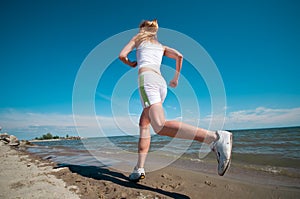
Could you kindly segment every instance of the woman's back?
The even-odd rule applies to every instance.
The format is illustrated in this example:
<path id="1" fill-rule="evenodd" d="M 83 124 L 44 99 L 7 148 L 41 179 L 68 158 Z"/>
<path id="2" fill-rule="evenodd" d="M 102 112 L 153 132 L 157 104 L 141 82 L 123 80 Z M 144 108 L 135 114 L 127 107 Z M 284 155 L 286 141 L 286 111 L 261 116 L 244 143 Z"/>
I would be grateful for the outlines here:
<path id="1" fill-rule="evenodd" d="M 151 68 L 158 72 L 160 72 L 160 67 L 162 60 L 162 58 L 164 54 L 164 50 L 163 46 L 159 43 L 155 43 L 148 41 L 143 41 L 137 48 L 136 55 L 139 68 L 146 67 Z"/>

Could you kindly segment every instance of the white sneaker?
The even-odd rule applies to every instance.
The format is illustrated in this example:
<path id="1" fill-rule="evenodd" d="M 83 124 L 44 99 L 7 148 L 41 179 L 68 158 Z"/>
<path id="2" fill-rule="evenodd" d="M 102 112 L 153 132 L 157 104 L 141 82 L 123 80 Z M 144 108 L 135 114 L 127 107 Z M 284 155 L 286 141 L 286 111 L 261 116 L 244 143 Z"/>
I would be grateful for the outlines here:
<path id="1" fill-rule="evenodd" d="M 129 176 L 129 180 L 134 182 L 138 182 L 140 179 L 144 179 L 145 177 L 145 172 L 144 168 L 137 168 L 135 167 L 133 171 Z"/>
<path id="2" fill-rule="evenodd" d="M 211 147 L 212 151 L 214 151 L 217 157 L 218 165 L 218 174 L 221 176 L 223 176 L 228 169 L 230 165 L 231 160 L 232 144 L 232 133 L 231 133 L 227 131 L 217 131 L 216 133 L 218 137 L 218 140 L 212 143 Z"/>

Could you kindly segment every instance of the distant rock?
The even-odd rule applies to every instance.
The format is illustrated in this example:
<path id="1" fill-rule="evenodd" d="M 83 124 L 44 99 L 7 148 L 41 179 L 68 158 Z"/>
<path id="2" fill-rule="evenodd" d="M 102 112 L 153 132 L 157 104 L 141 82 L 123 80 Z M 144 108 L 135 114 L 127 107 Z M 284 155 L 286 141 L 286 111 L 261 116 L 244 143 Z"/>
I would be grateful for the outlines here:
<path id="1" fill-rule="evenodd" d="M 0 134 L 0 138 L 1 140 L 5 138 L 9 138 L 10 136 L 6 133 L 2 133 L 4 134 Z"/>
<path id="2" fill-rule="evenodd" d="M 10 135 L 10 140 L 9 145 L 12 146 L 19 146 L 20 144 L 20 142 L 16 136 L 12 135 Z"/>
<path id="3" fill-rule="evenodd" d="M 8 133 L 2 133 L 4 134 L 0 134 L 0 140 L 4 142 L 6 144 L 8 144 L 10 141 L 10 135 L 6 134 Z"/>
<path id="4" fill-rule="evenodd" d="M 20 146 L 30 146 L 35 145 L 33 144 L 27 140 L 21 140 L 20 142 Z"/>
<path id="5" fill-rule="evenodd" d="M 20 144 L 20 142 L 16 136 L 7 134 L 8 133 L 2 133 L 4 134 L 0 134 L 0 140 L 6 144 L 10 145 L 11 146 L 19 146 Z"/>

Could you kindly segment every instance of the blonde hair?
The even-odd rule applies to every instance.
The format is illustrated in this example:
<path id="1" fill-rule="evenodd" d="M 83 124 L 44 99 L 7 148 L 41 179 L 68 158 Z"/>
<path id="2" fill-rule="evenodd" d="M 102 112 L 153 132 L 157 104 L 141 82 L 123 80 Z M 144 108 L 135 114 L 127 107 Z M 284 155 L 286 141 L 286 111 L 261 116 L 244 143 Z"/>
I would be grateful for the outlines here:
<path id="1" fill-rule="evenodd" d="M 138 34 L 137 35 L 135 42 L 136 42 L 136 46 L 139 46 L 142 42 L 146 41 L 150 41 L 157 40 L 158 23 L 156 19 L 155 19 L 151 21 L 147 20 L 142 21 L 139 26 L 140 30 Z"/>

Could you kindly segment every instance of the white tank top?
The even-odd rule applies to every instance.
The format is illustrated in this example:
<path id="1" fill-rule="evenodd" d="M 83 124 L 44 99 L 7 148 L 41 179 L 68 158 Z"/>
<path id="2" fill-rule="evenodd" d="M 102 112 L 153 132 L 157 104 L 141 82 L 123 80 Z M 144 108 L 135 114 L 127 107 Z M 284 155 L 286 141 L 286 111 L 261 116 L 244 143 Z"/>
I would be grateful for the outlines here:
<path id="1" fill-rule="evenodd" d="M 152 43 L 149 41 L 143 41 L 138 47 L 136 53 L 137 61 L 139 69 L 140 68 L 145 67 L 150 68 L 154 70 L 159 73 L 160 73 L 160 68 L 162 60 L 163 55 L 164 53 L 164 49 L 162 45 L 160 44 Z"/>

